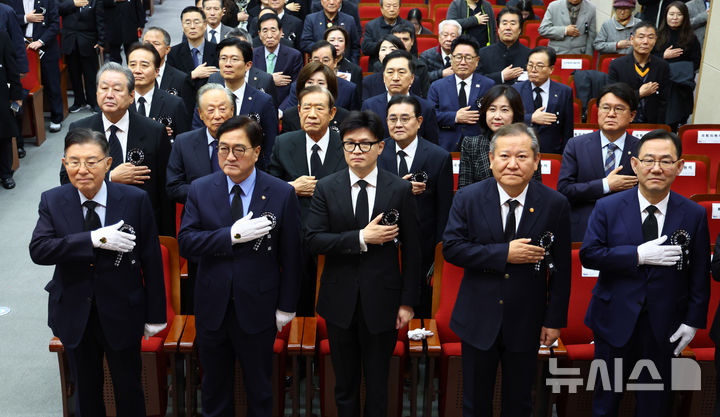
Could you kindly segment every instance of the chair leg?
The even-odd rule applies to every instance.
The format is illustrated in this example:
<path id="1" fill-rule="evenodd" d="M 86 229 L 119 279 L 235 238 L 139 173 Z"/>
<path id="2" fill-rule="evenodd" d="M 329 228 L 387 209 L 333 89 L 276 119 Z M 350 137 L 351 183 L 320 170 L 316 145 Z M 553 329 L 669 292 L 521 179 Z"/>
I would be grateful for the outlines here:
<path id="1" fill-rule="evenodd" d="M 294 354 L 291 359 L 292 369 L 292 376 L 293 374 L 291 390 L 292 412 L 292 417 L 299 417 L 299 368 L 298 357 Z"/>
<path id="2" fill-rule="evenodd" d="M 419 357 L 411 357 L 411 383 L 409 395 L 410 395 L 410 417 L 417 417 L 417 407 L 418 373 L 418 369 Z"/>
<path id="3" fill-rule="evenodd" d="M 313 375 L 312 370 L 312 356 L 305 356 L 306 376 L 305 399 L 305 417 L 312 417 L 312 404 L 314 397 Z"/>
<path id="4" fill-rule="evenodd" d="M 426 362 L 426 372 L 424 380 L 424 389 L 423 394 L 424 398 L 423 417 L 432 417 L 432 412 L 433 400 L 435 393 L 433 378 L 436 359 L 431 358 L 426 356 L 425 360 Z"/>
<path id="5" fill-rule="evenodd" d="M 46 137 L 43 108 L 43 92 L 41 88 L 35 92 L 32 97 L 31 112 L 31 118 L 34 128 L 34 132 L 36 139 L 36 146 L 40 146 L 45 141 Z"/>

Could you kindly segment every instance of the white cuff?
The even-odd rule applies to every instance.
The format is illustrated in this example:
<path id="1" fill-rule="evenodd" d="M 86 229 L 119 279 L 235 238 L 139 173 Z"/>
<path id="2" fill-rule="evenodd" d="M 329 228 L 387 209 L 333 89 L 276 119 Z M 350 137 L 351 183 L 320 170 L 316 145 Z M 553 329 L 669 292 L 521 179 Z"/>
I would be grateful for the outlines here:
<path id="1" fill-rule="evenodd" d="M 609 186 L 609 182 L 607 178 L 603 178 L 602 180 L 603 192 L 604 194 L 608 194 L 611 191 Z"/>
<path id="2" fill-rule="evenodd" d="M 367 252 L 368 249 L 367 246 L 366 242 L 364 241 L 363 230 L 359 230 L 359 239 L 361 252 Z"/>

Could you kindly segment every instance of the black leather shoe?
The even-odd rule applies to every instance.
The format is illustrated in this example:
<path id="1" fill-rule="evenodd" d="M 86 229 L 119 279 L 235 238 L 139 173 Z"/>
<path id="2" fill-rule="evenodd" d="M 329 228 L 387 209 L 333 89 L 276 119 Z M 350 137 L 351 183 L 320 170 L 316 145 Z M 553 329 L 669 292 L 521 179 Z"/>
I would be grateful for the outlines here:
<path id="1" fill-rule="evenodd" d="M 25 152 L 24 148 L 17 148 L 18 158 L 22 159 L 23 158 L 26 156 L 26 150 Z"/>
<path id="2" fill-rule="evenodd" d="M 15 188 L 16 184 L 14 180 L 11 178 L 2 178 L 4 179 L 0 179 L 0 186 L 1 184 L 3 188 L 7 189 L 11 189 Z"/>

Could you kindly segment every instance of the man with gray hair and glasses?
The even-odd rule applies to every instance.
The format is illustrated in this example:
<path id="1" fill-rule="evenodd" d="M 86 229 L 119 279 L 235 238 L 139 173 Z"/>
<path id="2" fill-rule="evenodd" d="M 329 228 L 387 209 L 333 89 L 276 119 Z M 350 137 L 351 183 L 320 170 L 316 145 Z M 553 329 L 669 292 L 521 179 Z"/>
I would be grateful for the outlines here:
<path id="1" fill-rule="evenodd" d="M 130 70 L 114 62 L 108 62 L 101 67 L 96 78 L 96 99 L 101 112 L 72 123 L 69 128 L 87 128 L 104 134 L 109 144 L 109 153 L 113 160 L 108 176 L 109 181 L 133 185 L 137 186 L 147 192 L 154 210 L 155 220 L 161 235 L 175 236 L 174 208 L 166 197 L 164 186 L 167 163 L 170 152 L 170 142 L 164 125 L 134 112 L 127 111 L 134 100 L 135 80 Z M 64 165 L 59 173 L 62 185 L 69 181 Z"/>

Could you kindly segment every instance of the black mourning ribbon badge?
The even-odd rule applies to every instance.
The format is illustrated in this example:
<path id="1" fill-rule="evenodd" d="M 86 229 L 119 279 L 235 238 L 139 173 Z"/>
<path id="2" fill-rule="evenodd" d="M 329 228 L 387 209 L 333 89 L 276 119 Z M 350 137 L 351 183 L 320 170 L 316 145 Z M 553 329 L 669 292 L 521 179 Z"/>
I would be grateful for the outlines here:
<path id="1" fill-rule="evenodd" d="M 167 90 L 166 88 L 166 92 L 170 93 L 169 94 L 177 96 L 179 93 L 177 89 L 173 88 L 168 88 Z"/>
<path id="2" fill-rule="evenodd" d="M 689 247 L 691 240 L 690 234 L 686 230 L 678 229 L 671 236 L 670 244 L 675 245 L 679 245 L 681 248 L 681 259 L 676 263 L 678 272 L 683 269 L 683 264 L 687 261 L 688 265 L 690 261 L 689 252 Z"/>
<path id="3" fill-rule="evenodd" d="M 412 173 L 410 177 L 411 182 L 416 182 L 427 183 L 428 179 L 428 174 L 424 171 L 417 171 L 419 172 Z"/>
<path id="4" fill-rule="evenodd" d="M 545 250 L 544 259 L 536 263 L 535 267 L 535 271 L 540 271 L 541 265 L 543 261 L 546 262 L 550 274 L 553 274 L 556 270 L 552 256 L 550 252 L 550 248 L 552 247 L 555 238 L 552 232 L 546 231 L 540 238 L 537 244 Z"/>
<path id="5" fill-rule="evenodd" d="M 122 232 L 128 233 L 134 235 L 136 234 L 135 230 L 130 224 L 124 223 L 118 230 Z M 117 252 L 116 258 L 114 262 L 114 266 L 118 268 L 123 258 L 124 252 Z M 134 265 L 136 261 L 132 251 L 131 250 L 128 254 L 131 264 Z"/>
<path id="6" fill-rule="evenodd" d="M 263 212 L 260 216 L 265 216 L 271 223 L 271 228 L 267 235 L 268 239 L 270 239 L 272 230 L 276 227 L 277 222 L 277 218 L 273 213 L 269 212 Z M 260 247 L 265 236 L 262 236 L 256 240 L 253 246 L 253 251 L 259 251 Z M 270 251 L 272 247 L 268 246 L 268 251 Z"/>
<path id="7" fill-rule="evenodd" d="M 399 221 L 399 211 L 395 209 L 391 209 L 385 212 L 384 212 L 380 222 L 381 225 L 390 226 L 397 225 Z M 397 247 L 399 243 L 399 240 L 396 237 L 393 241 Z"/>
<path id="8" fill-rule="evenodd" d="M 145 155 L 141 148 L 134 148 L 127 151 L 126 161 L 130 163 L 135 166 L 139 166 L 143 164 Z"/>
<path id="9" fill-rule="evenodd" d="M 259 114 L 257 113 L 248 113 L 248 117 L 255 121 L 255 122 L 260 123 L 261 119 Z"/>
<path id="10" fill-rule="evenodd" d="M 163 116 L 159 116 L 157 119 L 157 121 L 167 127 L 172 127 L 173 122 L 173 118 L 170 116 L 165 115 Z"/>

